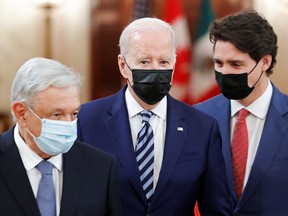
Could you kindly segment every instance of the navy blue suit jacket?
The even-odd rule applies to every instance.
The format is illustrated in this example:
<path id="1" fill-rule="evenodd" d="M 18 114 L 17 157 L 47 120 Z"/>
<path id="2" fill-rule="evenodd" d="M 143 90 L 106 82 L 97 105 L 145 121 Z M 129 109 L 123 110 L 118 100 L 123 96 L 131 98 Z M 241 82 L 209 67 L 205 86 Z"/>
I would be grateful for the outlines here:
<path id="1" fill-rule="evenodd" d="M 245 216 L 251 215 L 272 216 L 279 216 L 288 215 L 288 140 L 288 97 L 280 92 L 278 89 L 273 86 L 273 96 L 269 107 L 259 145 L 248 181 L 239 202 L 237 202 L 234 188 L 230 148 L 230 101 L 222 95 L 217 96 L 202 103 L 195 105 L 195 107 L 209 114 L 217 119 L 221 131 L 223 146 L 223 154 L 225 159 L 230 191 L 232 195 L 232 199 L 234 208 L 234 213 Z"/>
<path id="2" fill-rule="evenodd" d="M 120 204 L 118 195 L 118 185 L 116 165 L 116 161 L 114 157 L 97 149 L 83 143 L 76 141 L 71 149 L 65 154 L 63 154 L 63 182 L 62 197 L 60 207 L 60 216 L 87 215 L 114 216 L 119 215 Z M 14 129 L 11 129 L 0 136 L 0 215 L 27 216 L 40 216 L 39 209 L 23 164 L 17 147 L 15 143 L 13 133 Z"/>
<path id="3" fill-rule="evenodd" d="M 189 216 L 194 215 L 193 206 L 198 199 L 202 215 L 229 215 L 230 208 L 226 178 L 224 161 L 221 152 L 221 138 L 216 120 L 190 106 L 176 100 L 169 96 L 168 97 L 167 123 L 164 155 L 159 178 L 150 206 L 147 209 L 147 202 L 141 185 L 139 173 L 135 157 L 127 109 L 125 101 L 125 87 L 114 95 L 87 103 L 81 106 L 80 112 L 78 116 L 78 127 L 79 139 L 110 153 L 114 155 L 118 158 L 119 165 L 118 169 L 120 178 L 120 192 L 123 216 L 142 216 L 146 215 L 161 216 Z M 177 127 L 182 127 L 183 131 L 177 129 Z"/>

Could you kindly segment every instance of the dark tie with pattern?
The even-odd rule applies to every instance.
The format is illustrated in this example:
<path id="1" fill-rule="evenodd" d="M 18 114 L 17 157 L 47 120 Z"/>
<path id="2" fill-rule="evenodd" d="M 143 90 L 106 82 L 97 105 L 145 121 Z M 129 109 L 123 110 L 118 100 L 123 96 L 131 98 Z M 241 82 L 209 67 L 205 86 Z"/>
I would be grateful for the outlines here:
<path id="1" fill-rule="evenodd" d="M 140 178 L 147 200 L 148 204 L 150 204 L 152 198 L 153 192 L 153 187 L 154 153 L 154 140 L 153 131 L 151 126 L 149 123 L 150 117 L 154 114 L 150 111 L 145 111 L 145 110 L 141 112 L 142 120 L 142 124 L 139 132 L 137 137 L 136 152 L 135 150 L 136 158 L 140 174 Z"/>
<path id="2" fill-rule="evenodd" d="M 234 177 L 235 191 L 236 191 L 237 199 L 239 199 L 242 193 L 244 178 L 246 169 L 246 165 L 248 152 L 248 134 L 246 122 L 246 118 L 249 113 L 250 112 L 245 109 L 241 109 L 238 114 L 238 117 L 236 122 L 232 139 L 231 148 L 232 161 L 232 165 Z"/>
<path id="3" fill-rule="evenodd" d="M 38 189 L 37 196 L 37 201 L 41 214 L 41 216 L 55 216 L 56 214 L 56 201 L 55 190 L 53 181 L 53 177 L 52 173 L 53 165 L 49 162 L 45 160 L 42 160 L 37 166 L 37 168 L 41 173 L 42 174 Z"/>

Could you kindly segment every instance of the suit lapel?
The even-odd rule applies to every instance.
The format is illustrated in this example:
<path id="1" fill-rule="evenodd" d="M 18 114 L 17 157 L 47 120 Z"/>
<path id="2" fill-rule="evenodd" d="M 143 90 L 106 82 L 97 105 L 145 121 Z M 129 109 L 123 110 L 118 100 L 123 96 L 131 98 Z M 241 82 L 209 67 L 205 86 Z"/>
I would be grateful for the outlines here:
<path id="1" fill-rule="evenodd" d="M 235 191 L 234 185 L 234 181 L 232 169 L 231 153 L 230 140 L 230 115 L 231 109 L 229 100 L 221 96 L 221 98 L 216 105 L 215 109 L 215 113 L 211 115 L 216 118 L 219 123 L 219 128 L 221 133 L 222 141 L 222 152 L 224 157 L 225 163 L 228 182 L 230 192 L 235 203 L 237 201 Z"/>
<path id="2" fill-rule="evenodd" d="M 78 150 L 77 141 L 73 146 L 69 151 L 69 152 L 63 155 L 63 185 L 61 203 L 60 211 L 60 215 L 72 215 L 75 213 L 78 203 L 78 199 L 80 195 L 80 190 L 82 186 L 85 183 L 82 181 L 81 166 L 82 162 L 80 162 L 86 159 L 84 158 L 80 158 L 83 156 L 78 154 L 77 148 Z"/>
<path id="3" fill-rule="evenodd" d="M 14 129 L 10 129 L 7 133 L 3 134 L 3 139 L 4 143 L 0 141 L 1 145 L 6 145 L 4 150 L 0 157 L 0 174 L 10 191 L 15 200 L 23 211 L 23 215 L 40 215 L 40 214 L 36 200 L 32 190 L 31 185 L 26 172 L 25 168 L 23 164 L 15 142 L 13 133 Z"/>
<path id="4" fill-rule="evenodd" d="M 125 102 L 124 93 L 126 88 L 124 88 L 115 96 L 115 102 L 112 107 L 108 111 L 112 117 L 106 119 L 106 126 L 114 145 L 114 148 L 120 163 L 131 182 L 138 194 L 145 203 L 147 202 L 140 180 L 139 172 L 134 151 L 133 144 L 131 137 L 131 132 L 128 114 L 127 108 Z"/>
<path id="5" fill-rule="evenodd" d="M 170 176 L 176 165 L 187 133 L 188 127 L 183 120 L 184 113 L 179 105 L 179 108 L 172 97 L 168 96 L 167 111 L 167 121 L 166 132 L 165 145 L 162 165 L 158 181 L 152 201 L 151 206 L 156 199 L 160 196 L 170 178 Z M 181 128 L 184 130 L 177 130 L 177 128 Z"/>
<path id="6" fill-rule="evenodd" d="M 288 128 L 288 120 L 282 117 L 286 114 L 288 109 L 286 103 L 287 103 L 286 98 L 282 97 L 282 95 L 277 89 L 273 88 L 274 93 L 272 99 L 267 115 L 265 123 L 259 145 L 251 171 L 250 175 L 242 196 L 238 205 L 239 208 L 246 202 L 255 189 L 260 180 L 263 178 L 266 172 L 276 153 L 277 153 L 283 137 Z"/>

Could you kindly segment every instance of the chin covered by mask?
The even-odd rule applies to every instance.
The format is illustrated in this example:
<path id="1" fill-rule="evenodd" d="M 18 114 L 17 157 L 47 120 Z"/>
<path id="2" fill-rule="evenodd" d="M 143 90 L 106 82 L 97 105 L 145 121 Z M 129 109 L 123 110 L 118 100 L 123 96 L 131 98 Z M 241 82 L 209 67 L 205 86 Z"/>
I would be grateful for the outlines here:
<path id="1" fill-rule="evenodd" d="M 152 105 L 156 104 L 157 103 L 163 99 L 169 92 L 171 87 L 171 81 L 172 77 L 173 69 L 161 70 L 148 70 L 136 69 L 132 69 L 133 83 L 134 83 L 132 87 L 137 96 L 146 103 Z"/>
<path id="2" fill-rule="evenodd" d="M 226 98 L 231 99 L 238 100 L 246 98 L 253 90 L 260 79 L 263 73 L 263 70 L 261 73 L 258 79 L 255 84 L 251 87 L 248 86 L 248 75 L 253 72 L 258 63 L 254 66 L 254 67 L 249 73 L 233 74 L 223 74 L 215 70 L 215 74 L 216 80 L 220 89 L 222 93 Z"/>
<path id="3" fill-rule="evenodd" d="M 35 142 L 41 151 L 49 155 L 56 155 L 68 152 L 69 150 L 73 145 L 77 137 L 77 119 L 73 121 L 65 121 L 45 119 L 42 119 L 39 117 L 29 108 L 29 109 L 41 122 L 41 132 L 40 136 L 36 137 L 30 132 L 28 128 L 27 129 L 27 130 L 34 139 Z"/>
<path id="4" fill-rule="evenodd" d="M 134 83 L 132 87 L 136 95 L 143 101 L 148 104 L 153 105 L 157 103 L 163 99 L 169 92 L 171 88 L 171 84 L 173 69 L 131 69 L 127 63 L 125 59 L 124 59 L 127 66 L 130 70 L 132 72 L 133 82 Z"/>

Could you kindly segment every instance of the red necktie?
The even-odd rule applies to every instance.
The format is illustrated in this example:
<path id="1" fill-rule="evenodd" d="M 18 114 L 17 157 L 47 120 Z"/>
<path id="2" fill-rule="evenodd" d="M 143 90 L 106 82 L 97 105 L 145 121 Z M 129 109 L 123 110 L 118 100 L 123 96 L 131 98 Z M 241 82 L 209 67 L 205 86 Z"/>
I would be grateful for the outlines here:
<path id="1" fill-rule="evenodd" d="M 237 198 L 238 200 L 241 195 L 243 186 L 243 185 L 246 168 L 247 157 L 248 153 L 248 133 L 245 119 L 249 113 L 250 112 L 245 109 L 241 109 L 238 114 L 237 122 L 236 122 L 233 135 L 231 146 L 232 161 L 232 165 L 234 177 L 234 181 Z"/>

